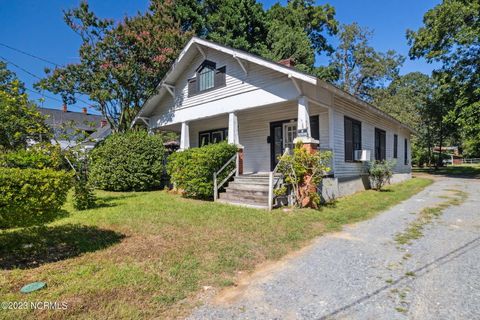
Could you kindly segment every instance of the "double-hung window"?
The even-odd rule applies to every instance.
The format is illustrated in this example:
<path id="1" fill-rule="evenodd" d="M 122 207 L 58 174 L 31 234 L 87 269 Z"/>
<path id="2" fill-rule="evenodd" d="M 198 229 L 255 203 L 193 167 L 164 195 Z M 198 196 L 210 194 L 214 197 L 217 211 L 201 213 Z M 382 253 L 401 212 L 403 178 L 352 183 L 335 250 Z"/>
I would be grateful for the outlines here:
<path id="1" fill-rule="evenodd" d="M 345 161 L 354 161 L 355 157 L 355 150 L 361 150 L 362 146 L 361 137 L 361 122 L 357 120 L 348 117 L 344 117 L 344 129 L 345 151 Z"/>
<path id="2" fill-rule="evenodd" d="M 225 86 L 226 84 L 226 66 L 221 67 L 217 69 L 216 67 L 216 63 L 208 60 L 205 60 L 196 70 L 195 77 L 188 80 L 188 97 L 192 96 L 208 91 Z"/>
<path id="3" fill-rule="evenodd" d="M 212 88 L 214 87 L 215 67 L 209 64 L 206 64 L 198 73 L 198 87 L 199 91 L 204 91 Z"/>

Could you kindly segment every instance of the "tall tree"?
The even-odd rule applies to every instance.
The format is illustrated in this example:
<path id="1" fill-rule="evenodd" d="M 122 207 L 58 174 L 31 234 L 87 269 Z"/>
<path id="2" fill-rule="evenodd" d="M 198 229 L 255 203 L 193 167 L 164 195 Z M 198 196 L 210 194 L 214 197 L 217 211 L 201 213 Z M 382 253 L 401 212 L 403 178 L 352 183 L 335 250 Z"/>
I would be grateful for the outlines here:
<path id="1" fill-rule="evenodd" d="M 438 113 L 439 109 L 437 104 L 434 103 L 434 94 L 436 86 L 432 78 L 420 72 L 412 72 L 394 79 L 387 87 L 374 90 L 372 97 L 373 104 L 409 126 L 415 131 L 415 135 L 412 140 L 412 148 L 413 152 L 412 157 L 417 164 L 432 163 L 432 151 L 438 135 L 438 130 L 434 130 L 438 127 L 439 116 Z"/>
<path id="2" fill-rule="evenodd" d="M 44 121 L 46 120 L 38 111 L 35 104 L 28 100 L 23 83 L 19 81 L 14 73 L 7 69 L 6 64 L 0 61 L 0 150 L 11 150 L 26 147 L 30 139 L 37 141 L 49 138 L 50 132 Z"/>
<path id="3" fill-rule="evenodd" d="M 207 39 L 256 54 L 263 54 L 266 50 L 266 38 L 267 32 L 266 15 L 261 4 L 254 0 L 210 0 L 206 2 L 206 8 L 205 12 L 206 20 L 205 30 Z"/>
<path id="4" fill-rule="evenodd" d="M 480 0 L 445 0 L 440 4 L 436 6 L 425 14 L 423 20 L 424 25 L 416 31 L 407 30 L 407 37 L 411 48 L 409 53 L 411 58 L 425 57 L 429 62 L 437 61 L 443 66 L 433 74 L 441 85 L 441 100 L 448 105 L 448 114 L 444 116 L 443 123 L 457 126 L 467 155 L 480 156 Z"/>
<path id="5" fill-rule="evenodd" d="M 176 57 L 179 51 L 189 37 L 188 33 L 183 32 L 177 22 L 173 18 L 172 7 L 167 1 L 161 9 L 131 18 L 125 18 L 121 23 L 115 23 L 111 20 L 98 18 L 90 9 L 86 2 L 82 2 L 79 7 L 65 12 L 65 20 L 69 27 L 81 37 L 82 43 L 79 51 L 80 57 L 80 62 L 51 70 L 46 70 L 48 76 L 37 84 L 37 86 L 62 95 L 65 102 L 70 103 L 75 103 L 77 94 L 83 94 L 88 96 L 98 110 L 106 117 L 114 131 L 124 131 L 128 130 L 134 118 L 146 100 L 155 93 L 155 88 Z"/>
<path id="6" fill-rule="evenodd" d="M 373 104 L 377 106 L 394 117 L 416 130 L 420 127 L 424 110 L 427 103 L 431 98 L 433 92 L 434 84 L 432 80 L 428 75 L 418 72 L 413 72 L 395 78 L 387 87 L 375 90 L 372 94 Z"/>
<path id="7" fill-rule="evenodd" d="M 323 5 L 315 5 L 314 0 L 290 0 L 285 7 L 278 2 L 267 11 L 268 30 L 267 41 L 267 50 L 263 55 L 269 58 L 275 60 L 290 58 L 294 60 L 298 69 L 319 74 L 323 71 L 314 67 L 315 59 L 315 55 L 333 52 L 333 47 L 328 43 L 326 35 L 334 35 L 337 31 L 338 23 L 335 17 L 335 9 L 331 6 L 327 4 Z"/>
<path id="8" fill-rule="evenodd" d="M 334 8 L 329 5 L 315 5 L 314 0 L 289 0 L 285 6 L 279 3 L 274 4 L 270 9 L 264 10 L 262 4 L 254 0 L 178 0 L 173 2 L 174 9 L 173 13 L 176 20 L 184 31 L 191 31 L 201 37 L 230 46 L 257 54 L 276 61 L 289 58 L 294 60 L 298 69 L 319 74 L 323 69 L 314 67 L 315 54 L 331 53 L 333 49 L 327 40 L 327 35 L 334 35 L 337 31 L 337 23 Z M 154 11 L 158 10 L 157 6 L 161 6 L 169 0 L 153 0 L 152 7 Z"/>
<path id="9" fill-rule="evenodd" d="M 388 81 L 392 80 L 398 76 L 399 68 L 404 63 L 404 58 L 391 49 L 385 53 L 379 52 L 369 45 L 369 41 L 372 35 L 371 31 L 365 28 L 360 27 L 356 22 L 349 25 L 343 25 L 340 27 L 339 38 L 340 43 L 334 53 L 331 64 L 336 70 L 338 77 L 337 84 L 344 90 L 354 95 L 365 99 L 370 100 L 374 89 L 381 87 Z"/>

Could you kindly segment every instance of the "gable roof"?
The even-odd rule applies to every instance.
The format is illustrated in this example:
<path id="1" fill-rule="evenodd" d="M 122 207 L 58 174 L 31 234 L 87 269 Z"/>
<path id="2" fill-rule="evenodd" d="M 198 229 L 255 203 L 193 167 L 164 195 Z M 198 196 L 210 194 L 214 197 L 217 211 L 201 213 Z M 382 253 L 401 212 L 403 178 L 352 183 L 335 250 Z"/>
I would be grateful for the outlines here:
<path id="1" fill-rule="evenodd" d="M 263 66 L 284 74 L 290 77 L 315 85 L 317 84 L 318 79 L 314 76 L 308 74 L 250 53 L 196 37 L 192 37 L 172 65 L 164 77 L 156 87 L 158 93 L 147 100 L 137 115 L 135 120 L 142 116 L 145 111 L 150 109 L 155 106 L 154 100 L 158 101 L 167 91 L 164 87 L 164 85 L 172 85 L 183 70 L 180 66 L 181 62 L 193 58 L 197 53 L 202 52 L 203 48 L 209 48 L 226 54 L 232 56 L 236 59 L 246 61 Z"/>
<path id="2" fill-rule="evenodd" d="M 93 131 L 100 127 L 103 116 L 100 115 L 88 114 L 82 112 L 64 111 L 63 110 L 46 108 L 38 107 L 39 112 L 46 117 L 45 123 L 50 126 L 54 128 L 60 127 L 64 124 L 68 123 L 72 123 L 76 129 L 88 131 Z"/>
<path id="3" fill-rule="evenodd" d="M 199 52 L 203 55 L 202 47 L 213 49 L 231 56 L 237 60 L 243 60 L 271 69 L 284 74 L 291 78 L 300 80 L 315 86 L 319 85 L 328 90 L 349 100 L 359 104 L 371 111 L 382 115 L 406 129 L 412 132 L 415 131 L 408 126 L 377 107 L 345 91 L 326 81 L 309 74 L 270 60 L 247 52 L 239 49 L 235 49 L 224 45 L 196 37 L 192 37 L 186 45 L 156 88 L 158 93 L 147 100 L 144 104 L 132 123 L 132 127 L 137 119 L 141 118 L 143 113 L 155 107 L 156 103 L 168 92 L 165 86 L 173 85 L 183 69 L 178 66 L 184 60 L 189 60 Z M 197 50 L 190 50 L 193 48 Z"/>

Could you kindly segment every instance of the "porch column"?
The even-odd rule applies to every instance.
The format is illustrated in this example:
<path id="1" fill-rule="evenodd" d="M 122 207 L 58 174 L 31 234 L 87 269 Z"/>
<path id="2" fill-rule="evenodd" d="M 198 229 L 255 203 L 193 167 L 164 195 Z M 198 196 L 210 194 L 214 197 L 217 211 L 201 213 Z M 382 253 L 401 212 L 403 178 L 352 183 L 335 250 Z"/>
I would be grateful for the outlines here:
<path id="1" fill-rule="evenodd" d="M 238 125 L 238 121 L 237 116 L 235 112 L 231 112 L 230 114 L 229 112 L 228 132 L 228 143 L 238 145 L 239 143 Z"/>
<path id="2" fill-rule="evenodd" d="M 334 112 L 333 106 L 331 106 L 328 111 L 329 123 L 329 147 L 332 153 L 332 157 L 330 166 L 331 168 L 330 174 L 335 174 L 335 154 L 333 153 L 335 149 L 334 148 L 334 144 L 335 138 L 334 140 L 335 130 L 335 123 Z"/>
<path id="3" fill-rule="evenodd" d="M 238 120 L 237 116 L 235 112 L 231 112 L 230 114 L 229 112 L 228 131 L 228 143 L 236 145 L 238 147 L 237 158 L 236 162 L 237 170 L 236 174 L 237 176 L 243 174 L 243 165 L 244 159 L 243 146 L 240 145 L 239 140 Z"/>
<path id="4" fill-rule="evenodd" d="M 188 122 L 182 122 L 181 128 L 180 145 L 180 150 L 184 150 L 189 148 L 190 147 L 189 138 L 189 126 Z"/>
<path id="5" fill-rule="evenodd" d="M 298 111 L 297 132 L 297 136 L 301 138 L 310 138 L 311 136 L 310 122 L 309 115 L 309 103 L 307 98 L 303 96 L 301 96 L 298 100 Z"/>
<path id="6" fill-rule="evenodd" d="M 309 110 L 309 104 L 308 100 L 305 96 L 301 96 L 298 100 L 297 137 L 294 141 L 295 143 L 299 142 L 299 141 L 303 143 L 305 148 L 312 152 L 317 149 L 319 142 L 311 137 L 311 132 Z"/>

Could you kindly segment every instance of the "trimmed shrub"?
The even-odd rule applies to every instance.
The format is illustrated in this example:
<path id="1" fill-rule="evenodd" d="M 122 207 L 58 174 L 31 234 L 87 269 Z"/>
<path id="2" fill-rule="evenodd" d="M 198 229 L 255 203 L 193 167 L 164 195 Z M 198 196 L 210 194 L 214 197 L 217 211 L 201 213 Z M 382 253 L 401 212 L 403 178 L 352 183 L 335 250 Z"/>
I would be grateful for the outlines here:
<path id="1" fill-rule="evenodd" d="M 393 169 L 396 164 L 396 160 L 387 160 L 383 161 L 373 161 L 368 163 L 368 172 L 372 188 L 378 191 L 382 189 L 383 186 L 390 182 L 390 180 L 393 175 Z"/>
<path id="2" fill-rule="evenodd" d="M 238 148 L 234 145 L 230 145 L 225 142 L 205 146 L 200 148 L 193 148 L 171 154 L 168 159 L 167 166 L 167 171 L 170 176 L 171 182 L 179 189 L 183 190 L 185 196 L 194 198 L 205 199 L 211 199 L 213 196 L 213 174 L 217 171 L 232 157 L 236 154 Z M 235 166 L 235 162 L 233 162 L 230 167 L 225 169 L 222 175 L 218 178 L 220 183 L 226 176 Z"/>
<path id="3" fill-rule="evenodd" d="M 65 166 L 60 147 L 53 145 L 36 145 L 28 149 L 21 149 L 4 153 L 0 153 L 0 167 L 19 168 L 28 168 L 39 169 L 48 168 L 61 169 Z"/>
<path id="4" fill-rule="evenodd" d="M 111 191 L 143 191 L 161 188 L 161 180 L 164 169 L 164 157 L 165 151 L 161 137 L 154 135 L 149 135 L 145 132 L 133 132 L 113 134 L 106 139 L 93 149 L 90 154 L 91 157 L 90 174 L 89 180 L 98 188 Z"/>
<path id="5" fill-rule="evenodd" d="M 30 169 L 8 168 L 0 168 L 0 228 L 4 228 L 26 226 L 40 224 L 48 221 L 55 217 L 63 204 L 65 203 L 68 191 L 70 189 L 72 180 L 72 174 L 66 171 L 50 169 Z"/>

